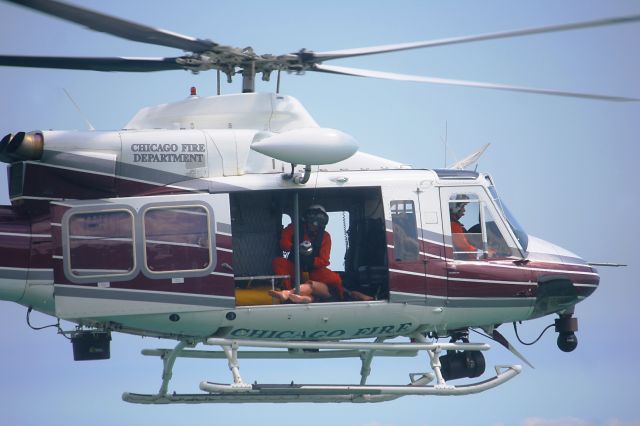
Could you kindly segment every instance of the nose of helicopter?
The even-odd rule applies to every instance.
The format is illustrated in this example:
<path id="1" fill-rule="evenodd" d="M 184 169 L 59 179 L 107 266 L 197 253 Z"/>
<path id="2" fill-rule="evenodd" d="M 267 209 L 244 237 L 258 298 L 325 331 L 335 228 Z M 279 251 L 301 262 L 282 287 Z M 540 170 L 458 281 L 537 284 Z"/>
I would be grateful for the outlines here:
<path id="1" fill-rule="evenodd" d="M 592 294 L 598 287 L 600 278 L 596 269 L 579 256 L 557 245 L 529 235 L 528 253 L 529 265 L 538 283 L 538 288 L 536 298 L 536 307 L 534 316 L 540 316 L 570 308 Z"/>

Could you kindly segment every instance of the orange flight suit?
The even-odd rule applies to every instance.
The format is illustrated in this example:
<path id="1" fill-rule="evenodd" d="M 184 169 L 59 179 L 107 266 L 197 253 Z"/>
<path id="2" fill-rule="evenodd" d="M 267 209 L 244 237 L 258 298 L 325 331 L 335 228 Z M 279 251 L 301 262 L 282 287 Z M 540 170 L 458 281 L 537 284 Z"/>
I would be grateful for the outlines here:
<path id="1" fill-rule="evenodd" d="M 326 267 L 330 264 L 331 239 L 329 233 L 322 231 L 323 235 L 321 244 L 318 255 L 314 257 L 311 271 L 309 271 L 309 280 L 318 281 L 324 283 L 328 286 L 333 287 L 337 290 L 342 300 L 344 291 L 341 278 L 339 274 Z M 288 259 L 281 257 L 277 257 L 272 261 L 273 270 L 276 275 L 288 275 L 292 278 L 295 273 L 294 258 Z M 293 240 L 294 228 L 293 224 L 289 224 L 281 233 L 280 248 L 284 251 L 291 252 L 293 245 Z M 303 235 L 300 236 L 300 241 L 308 240 L 313 241 L 307 233 L 306 224 L 303 228 Z M 292 289 L 291 279 L 283 281 L 283 286 L 287 289 Z"/>
<path id="2" fill-rule="evenodd" d="M 472 252 L 476 253 L 477 249 L 476 247 L 469 243 L 465 235 L 466 231 L 464 227 L 457 221 L 451 220 L 451 230 L 454 250 L 457 251 Z"/>

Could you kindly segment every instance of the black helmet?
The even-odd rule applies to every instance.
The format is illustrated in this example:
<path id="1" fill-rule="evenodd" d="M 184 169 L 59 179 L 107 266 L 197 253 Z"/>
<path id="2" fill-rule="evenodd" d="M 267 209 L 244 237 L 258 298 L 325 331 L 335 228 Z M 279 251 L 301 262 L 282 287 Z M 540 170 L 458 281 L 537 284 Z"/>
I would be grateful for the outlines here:
<path id="1" fill-rule="evenodd" d="M 329 218 L 327 213 L 323 205 L 315 204 L 310 206 L 305 210 L 304 215 L 304 221 L 308 224 L 312 224 L 319 227 L 323 227 L 327 225 Z"/>

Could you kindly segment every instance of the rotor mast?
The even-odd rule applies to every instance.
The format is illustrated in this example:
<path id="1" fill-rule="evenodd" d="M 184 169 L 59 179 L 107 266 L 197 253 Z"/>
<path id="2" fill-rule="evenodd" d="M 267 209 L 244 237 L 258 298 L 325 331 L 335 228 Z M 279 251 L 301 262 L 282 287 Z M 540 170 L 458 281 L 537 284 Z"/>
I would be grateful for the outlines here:
<path id="1" fill-rule="evenodd" d="M 251 93 L 255 92 L 255 78 L 256 72 L 255 61 L 251 61 L 242 69 L 242 79 L 243 77 L 242 86 L 242 93 Z"/>

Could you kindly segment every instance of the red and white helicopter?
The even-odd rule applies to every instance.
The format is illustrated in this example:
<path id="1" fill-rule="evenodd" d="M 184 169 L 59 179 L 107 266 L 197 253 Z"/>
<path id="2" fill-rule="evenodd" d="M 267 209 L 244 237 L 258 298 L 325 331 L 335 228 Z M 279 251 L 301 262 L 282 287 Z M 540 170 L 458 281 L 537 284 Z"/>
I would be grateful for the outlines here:
<path id="1" fill-rule="evenodd" d="M 279 93 L 254 93 L 256 74 L 267 80 L 275 72 L 314 72 L 470 86 L 611 101 L 634 101 L 638 99 L 395 74 L 327 65 L 323 62 L 336 59 L 467 42 L 636 22 L 640 15 L 449 39 L 328 52 L 301 51 L 283 55 L 265 55 L 152 28 L 58 1 L 33 0 L 12 2 L 122 38 L 181 49 L 191 53 L 175 58 L 85 58 L 0 56 L 0 65 L 8 66 L 142 72 L 185 69 L 197 72 L 214 69 L 230 78 L 242 74 L 244 94 L 207 97 L 192 96 L 182 101 L 144 108 L 119 131 L 37 131 L 8 134 L 0 140 L 0 159 L 9 165 L 9 188 L 12 206 L 0 209 L 0 298 L 78 324 L 77 330 L 60 332 L 72 338 L 76 360 L 108 359 L 111 331 L 177 340 L 174 349 L 145 350 L 143 354 L 162 357 L 164 368 L 160 390 L 154 394 L 124 393 L 123 400 L 140 403 L 259 402 L 379 402 L 407 395 L 460 395 L 481 392 L 508 381 L 521 371 L 520 365 L 496 366 L 496 377 L 474 383 L 452 386 L 452 380 L 478 377 L 484 373 L 487 344 L 469 342 L 469 328 L 479 329 L 526 361 L 497 330 L 500 325 L 557 314 L 558 347 L 567 352 L 576 348 L 574 306 L 595 291 L 600 280 L 596 269 L 575 254 L 527 234 L 500 199 L 490 175 L 466 170 L 479 157 L 475 154 L 445 169 L 423 170 L 361 152 L 352 137 L 336 129 L 321 128 L 297 100 Z M 304 210 L 315 203 L 344 220 L 346 243 L 344 270 L 340 272 L 346 290 L 367 295 L 366 300 L 333 300 L 303 304 L 282 303 L 271 294 L 286 278 L 273 272 L 272 261 L 283 253 L 277 244 L 285 222 L 299 223 Z M 354 357 L 362 360 L 360 383 L 352 385 L 250 384 L 242 380 L 237 359 L 241 357 L 267 359 L 317 359 Z M 233 378 L 228 384 L 201 382 L 201 394 L 168 393 L 174 363 L 178 357 L 227 358 Z M 375 356 L 413 356 L 426 351 L 433 372 L 412 374 L 407 386 L 366 384 Z M 452 232 L 452 215 L 464 205 L 466 212 L 461 220 L 466 232 Z M 300 261 L 294 262 L 296 289 L 301 283 Z M 222 351 L 192 349 L 199 344 L 222 347 Z M 455 241 L 466 238 L 474 250 L 460 248 Z M 245 347 L 280 349 L 246 352 Z M 294 232 L 295 248 L 302 238 Z"/>

